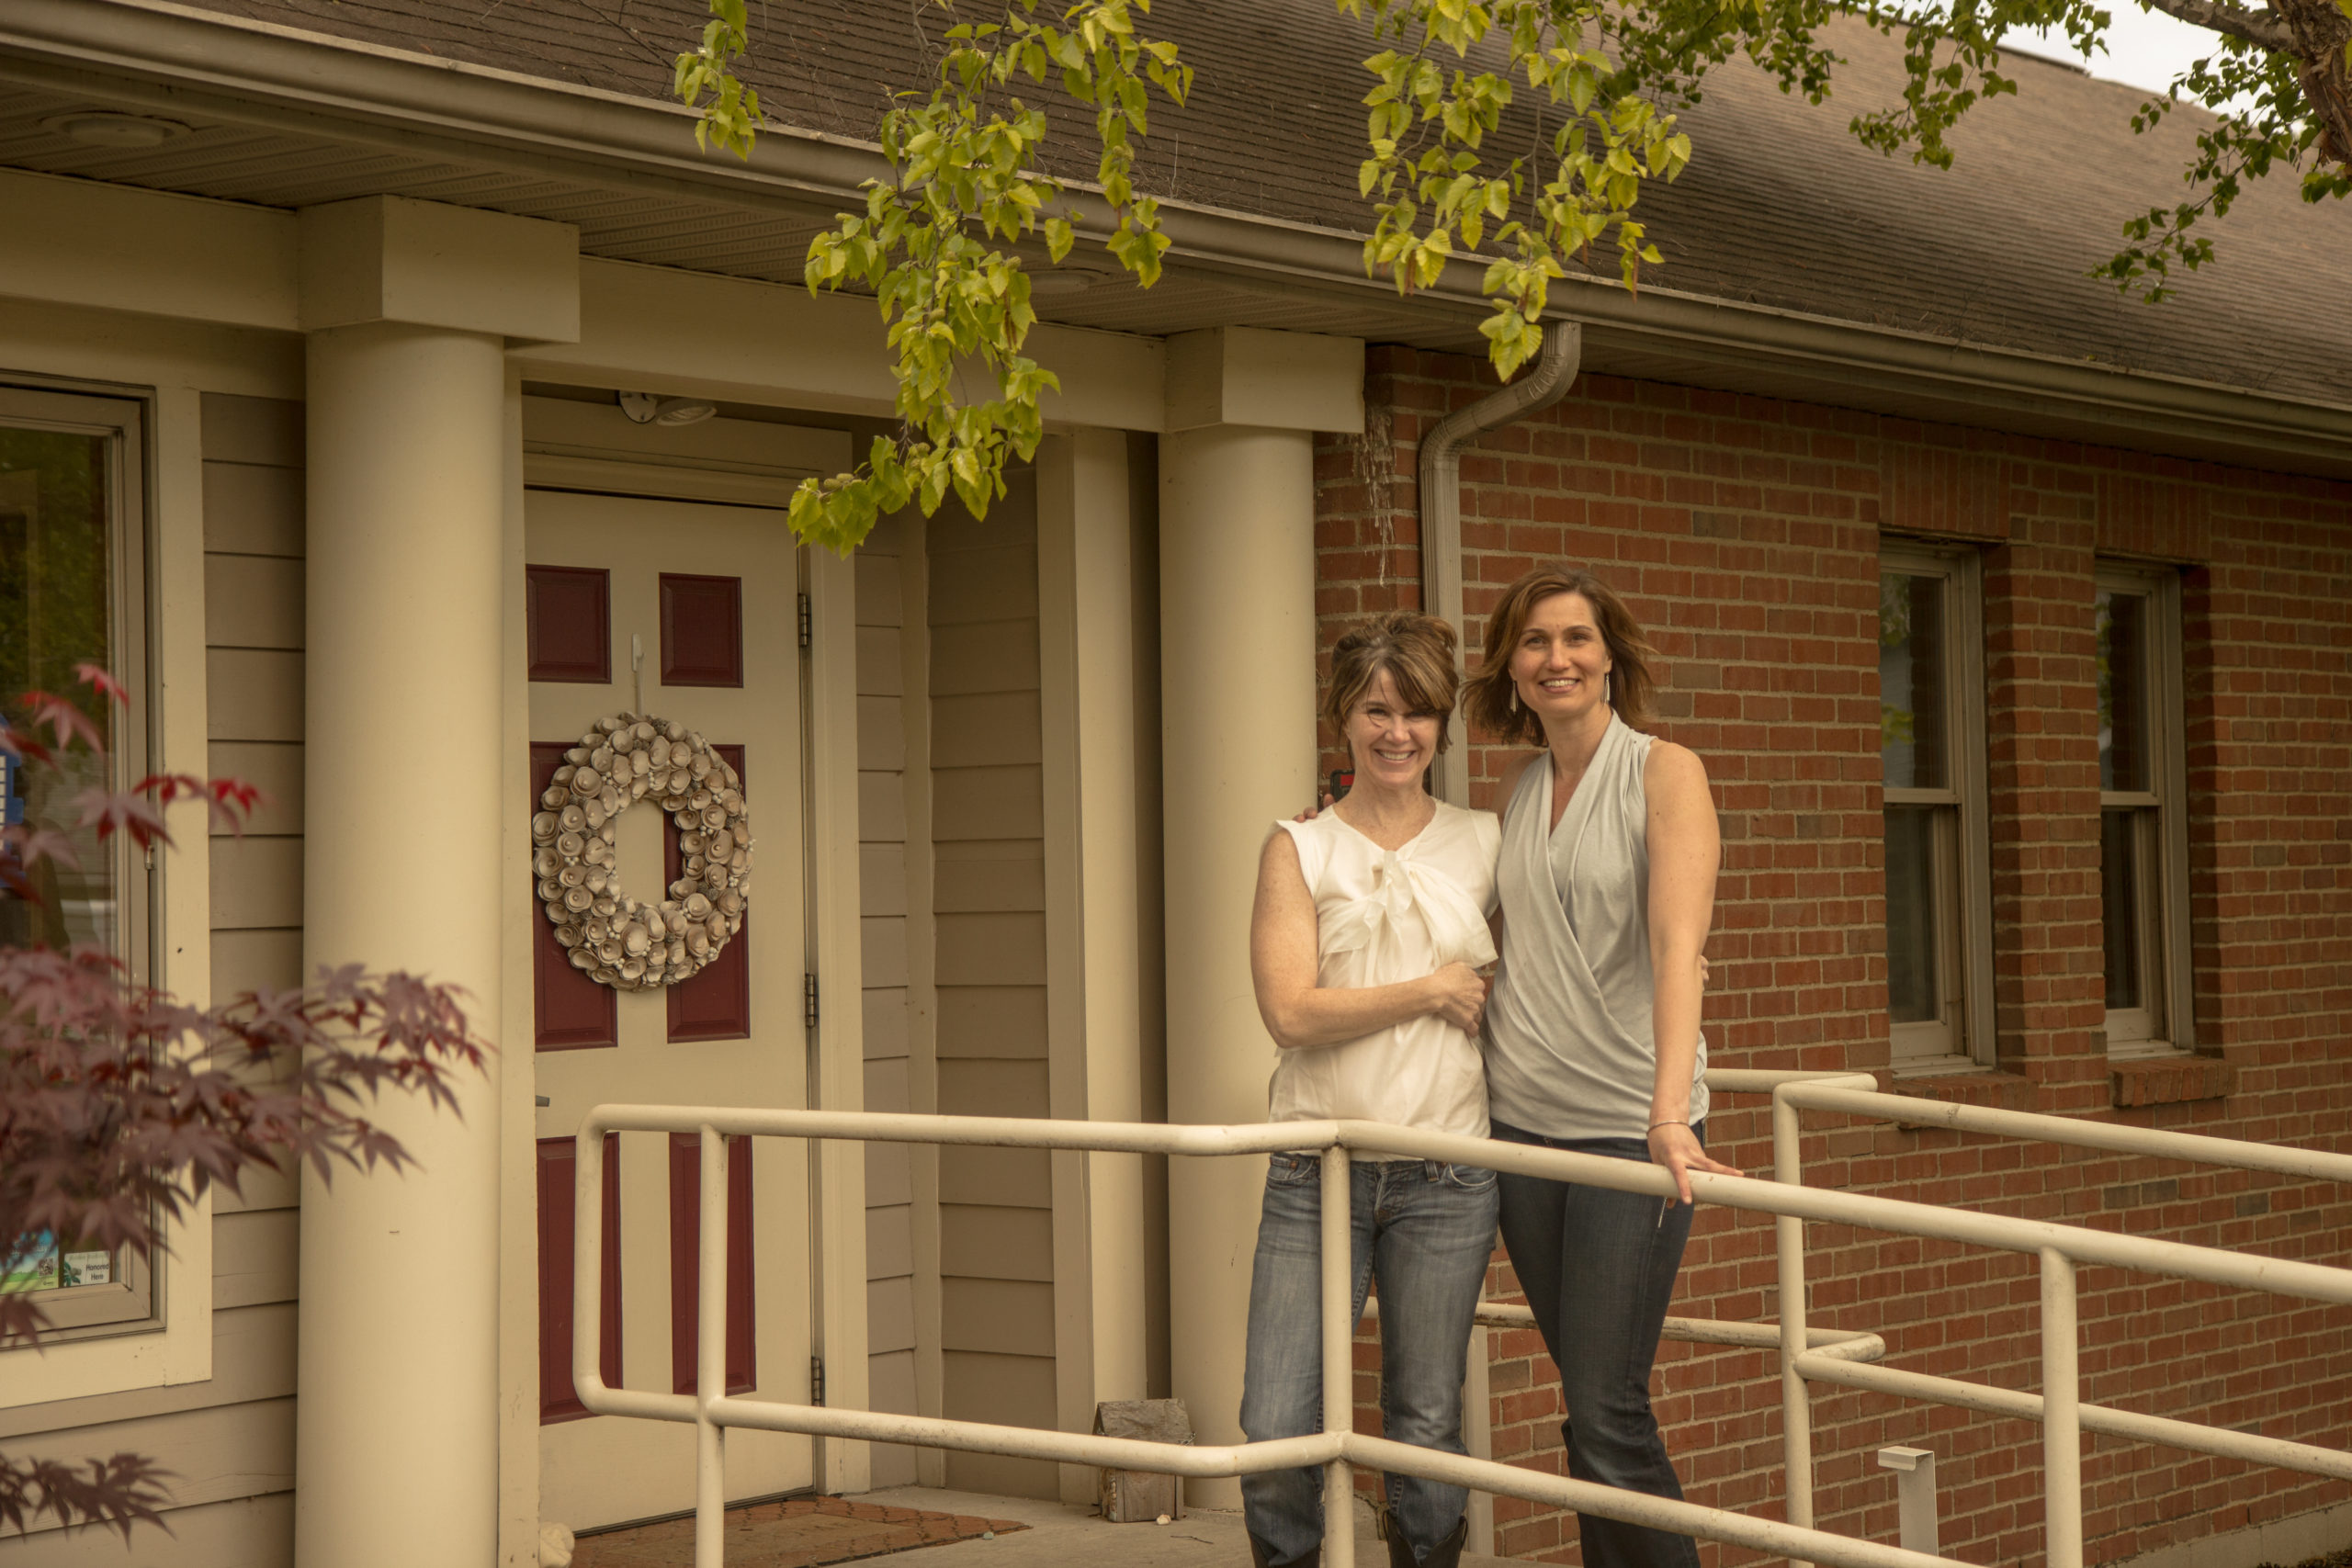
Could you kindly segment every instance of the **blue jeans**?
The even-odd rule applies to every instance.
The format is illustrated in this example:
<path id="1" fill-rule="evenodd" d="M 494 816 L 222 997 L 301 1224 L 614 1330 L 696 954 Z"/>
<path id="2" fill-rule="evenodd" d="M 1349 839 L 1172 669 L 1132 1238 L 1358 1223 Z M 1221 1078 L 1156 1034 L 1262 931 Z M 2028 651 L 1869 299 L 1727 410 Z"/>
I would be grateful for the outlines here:
<path id="1" fill-rule="evenodd" d="M 1692 1218 L 1692 1207 L 1668 1198 L 1507 1174 L 1500 1178 L 1502 1235 L 1513 1267 L 1561 1379 L 1567 1416 L 1562 1427 L 1572 1478 L 1679 1500 L 1682 1495 L 1652 1410 L 1648 1384 L 1657 1348 Z M 1581 1514 L 1577 1520 L 1586 1568 L 1698 1568 L 1695 1543 L 1688 1537 Z M 1491 1135 L 1498 1140 L 1648 1162 L 1647 1142 L 1632 1138 L 1554 1140 L 1496 1122 Z"/>
<path id="2" fill-rule="evenodd" d="M 1498 1184 L 1494 1173 L 1474 1168 L 1409 1160 L 1351 1165 L 1351 1312 L 1360 1320 L 1372 1278 L 1380 1281 L 1384 1435 L 1393 1440 L 1463 1455 L 1461 1395 L 1467 1344 L 1497 1230 Z M 1320 1159 L 1314 1155 L 1271 1156 L 1251 1284 L 1241 1425 L 1250 1442 L 1308 1435 L 1321 1431 Z M 1311 1559 L 1322 1537 L 1322 1472 L 1312 1467 L 1242 1477 L 1246 1525 L 1274 1563 Z M 1419 1558 L 1455 1529 L 1468 1498 L 1464 1489 L 1409 1477 L 1389 1476 L 1385 1492 L 1392 1519 Z"/>

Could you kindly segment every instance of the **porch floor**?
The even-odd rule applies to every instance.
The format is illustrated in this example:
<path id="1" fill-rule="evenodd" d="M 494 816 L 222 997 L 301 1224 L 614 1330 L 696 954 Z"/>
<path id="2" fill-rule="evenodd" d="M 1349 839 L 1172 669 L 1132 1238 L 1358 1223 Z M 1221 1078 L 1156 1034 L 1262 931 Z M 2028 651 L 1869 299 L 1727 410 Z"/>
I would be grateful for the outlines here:
<path id="1" fill-rule="evenodd" d="M 1194 1511 L 1170 1525 L 1103 1523 L 1091 1506 L 1066 1505 L 1035 1499 L 991 1496 L 919 1487 L 899 1487 L 863 1495 L 853 1500 L 943 1513 L 1016 1520 L 1031 1528 L 1019 1532 L 922 1548 L 919 1558 L 879 1559 L 877 1562 L 903 1562 L 906 1568 L 1085 1568 L 1115 1562 L 1121 1568 L 1247 1568 L 1250 1559 L 1240 1513 L 1211 1510 Z M 1375 1536 L 1370 1509 L 1359 1501 L 1357 1508 L 1357 1562 L 1360 1568 L 1387 1568 L 1386 1548 Z M 1504 1558 L 1464 1554 L 1464 1568 L 1518 1568 Z"/>

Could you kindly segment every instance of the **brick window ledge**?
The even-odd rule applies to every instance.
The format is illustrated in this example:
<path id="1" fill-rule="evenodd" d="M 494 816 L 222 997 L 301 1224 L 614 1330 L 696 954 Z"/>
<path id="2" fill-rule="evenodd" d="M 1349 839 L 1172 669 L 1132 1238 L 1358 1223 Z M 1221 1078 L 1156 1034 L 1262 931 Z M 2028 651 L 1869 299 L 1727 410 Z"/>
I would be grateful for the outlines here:
<path id="1" fill-rule="evenodd" d="M 2226 1063 L 2220 1056 L 2186 1055 L 2132 1060 L 2109 1061 L 2114 1107 L 2132 1108 L 2225 1097 L 2232 1089 L 2232 1075 Z"/>
<path id="2" fill-rule="evenodd" d="M 2007 1110 L 2031 1111 L 2037 1108 L 2035 1086 L 2026 1076 L 2004 1071 L 1972 1072 L 1892 1077 L 1892 1093 L 1945 1102 Z"/>

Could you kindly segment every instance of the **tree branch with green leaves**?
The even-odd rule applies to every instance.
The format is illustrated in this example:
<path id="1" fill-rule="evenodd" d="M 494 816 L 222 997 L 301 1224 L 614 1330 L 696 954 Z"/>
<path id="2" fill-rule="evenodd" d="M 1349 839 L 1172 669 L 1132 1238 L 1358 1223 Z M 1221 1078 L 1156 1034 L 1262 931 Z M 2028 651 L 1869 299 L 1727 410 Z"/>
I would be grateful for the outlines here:
<path id="1" fill-rule="evenodd" d="M 1690 141 L 1599 46 L 1607 8 L 1596 0 L 1500 0 L 1487 6 L 1455 0 L 1338 0 L 1343 11 L 1370 17 L 1375 36 L 1397 43 L 1364 62 L 1378 83 L 1367 98 L 1370 155 L 1360 167 L 1360 189 L 1374 203 L 1374 225 L 1364 250 L 1367 270 L 1388 275 L 1402 294 L 1435 283 L 1460 245 L 1477 255 L 1492 224 L 1495 251 L 1481 281 L 1495 308 L 1482 325 L 1497 371 L 1507 379 L 1539 349 L 1549 284 L 1566 276 L 1565 257 L 1583 255 L 1614 233 L 1618 271 L 1627 288 L 1636 288 L 1641 265 L 1662 260 L 1633 212 L 1647 180 L 1673 180 L 1690 161 Z M 1490 172 L 1480 155 L 1522 85 L 1561 115 L 1545 138 L 1539 115 L 1536 148 Z M 1503 47 L 1509 62 L 1503 72 L 1453 67 L 1490 39 Z"/>
<path id="2" fill-rule="evenodd" d="M 1340 13 L 1368 20 L 1374 41 L 1360 189 L 1370 209 L 1364 266 L 1407 294 L 1433 286 L 1454 261 L 1480 266 L 1489 358 L 1506 380 L 1538 349 L 1552 284 L 1577 264 L 1613 274 L 1631 290 L 1661 258 L 1636 210 L 1645 189 L 1678 177 L 1695 153 L 1677 115 L 1702 99 L 1709 73 L 1742 55 L 1786 92 L 1822 103 L 1842 62 L 1821 35 L 1841 15 L 1902 38 L 1905 81 L 1898 102 L 1852 116 L 1849 129 L 1866 147 L 1949 168 L 1953 128 L 1982 101 L 2017 91 L 2002 69 L 2001 40 L 2015 29 L 2053 30 L 2090 53 L 2112 21 L 2098 0 L 1334 0 Z M 900 424 L 852 472 L 803 483 L 790 508 L 796 534 L 846 554 L 883 514 L 913 503 L 932 513 L 952 493 L 978 515 L 1003 492 L 1005 465 L 1032 457 L 1044 432 L 1039 400 L 1059 383 L 1023 350 L 1035 320 L 1022 245 L 1060 263 L 1078 241 L 1079 186 L 1039 172 L 1048 118 L 1012 89 L 1048 82 L 1091 110 L 1106 251 L 1144 287 L 1156 282 L 1166 246 L 1155 198 L 1135 189 L 1135 157 L 1154 91 L 1181 106 L 1193 78 L 1173 44 L 1135 31 L 1149 0 L 1080 0 L 1049 20 L 1035 0 L 988 0 L 999 19 L 951 26 L 928 96 L 903 94 L 883 116 L 877 135 L 892 177 L 867 182 L 865 211 L 843 214 L 811 243 L 805 268 L 810 288 L 869 290 L 888 325 Z M 2127 219 L 2121 250 L 2092 273 L 2155 301 L 2213 254 L 2203 222 L 2224 214 L 2248 181 L 2288 164 L 2313 203 L 2352 193 L 2352 0 L 2275 0 L 2258 11 L 2224 0 L 2141 0 L 2218 33 L 2216 52 L 2142 108 L 2133 128 L 2147 131 L 2189 97 L 2226 107 L 2199 133 L 2184 199 Z M 757 95 L 735 72 L 748 47 L 745 0 L 712 0 L 700 47 L 677 58 L 676 96 L 699 112 L 697 139 L 748 159 L 762 123 Z M 1507 123 L 1525 151 L 1496 154 Z M 930 0 L 959 17 L 982 0 Z"/>
<path id="3" fill-rule="evenodd" d="M 1048 119 L 1010 91 L 1020 80 L 1051 83 L 1092 109 L 1099 152 L 1095 185 L 1113 219 L 1102 247 L 1146 288 L 1157 281 L 1168 242 L 1158 227 L 1158 201 L 1133 189 L 1134 146 L 1146 134 L 1151 89 L 1181 105 L 1193 77 L 1172 45 L 1138 35 L 1134 23 L 1149 0 L 1085 0 L 1055 23 L 1037 17 L 1037 0 L 1011 0 L 998 23 L 956 23 L 926 99 L 907 95 L 882 118 L 879 140 L 894 177 L 867 182 L 865 212 L 843 214 L 810 244 L 804 273 L 811 289 L 865 288 L 876 299 L 894 360 L 899 432 L 876 438 L 858 468 L 797 488 L 788 515 L 797 536 L 846 554 L 887 513 L 914 503 L 930 514 L 953 492 L 977 517 L 1003 494 L 1005 464 L 1032 457 L 1044 432 L 1039 399 L 1059 382 L 1023 351 L 1035 318 L 1022 257 L 1006 247 L 1034 239 L 1058 263 L 1077 243 L 1074 208 L 1068 184 L 1036 170 Z M 751 127 L 729 108 L 750 100 L 727 66 L 743 46 L 723 7 L 740 19 L 741 0 L 716 0 L 702 54 L 680 57 L 680 96 L 711 92 L 703 124 L 714 139 L 748 155 Z M 962 389 L 983 380 L 993 395 L 972 399 Z"/>

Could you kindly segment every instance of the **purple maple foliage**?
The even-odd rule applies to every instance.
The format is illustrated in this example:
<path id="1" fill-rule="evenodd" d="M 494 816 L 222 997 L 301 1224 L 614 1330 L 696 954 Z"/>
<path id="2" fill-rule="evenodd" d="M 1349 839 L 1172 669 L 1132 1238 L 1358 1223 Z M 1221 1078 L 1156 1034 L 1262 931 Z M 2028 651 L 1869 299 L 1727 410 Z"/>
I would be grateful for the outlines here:
<path id="1" fill-rule="evenodd" d="M 0 948 L 0 1269 L 21 1258 L 37 1238 L 149 1258 L 163 1245 L 162 1229 L 213 1184 L 233 1190 L 255 1168 L 284 1171 L 308 1162 L 324 1180 L 339 1167 L 398 1171 L 413 1162 L 397 1140 L 368 1121 L 366 1111 L 386 1090 L 413 1093 L 453 1113 L 458 1076 L 481 1069 L 490 1047 L 475 1035 L 458 988 L 401 973 L 325 968 L 301 990 L 253 992 L 203 1010 L 133 981 L 120 959 L 95 946 Z M 160 1520 L 167 1474 L 143 1455 L 119 1453 L 77 1463 L 0 1457 L 0 1529 L 26 1530 L 40 1517 L 120 1529 Z M 102 843 L 120 832 L 142 849 L 169 849 L 165 810 L 176 802 L 204 800 L 215 823 L 241 831 L 259 795 L 242 781 L 155 773 L 123 790 L 99 784 L 80 792 L 67 807 Z M 28 767 L 62 773 L 62 755 L 83 750 L 103 763 L 103 737 L 86 715 L 66 699 L 36 691 L 21 698 L 22 726 L 0 720 L 0 745 Z M 38 899 L 36 866 L 74 863 L 73 840 L 52 826 L 0 825 L 0 897 Z M 0 1292 L 0 1348 L 38 1343 L 47 1322 L 40 1292 Z M 102 700 L 123 703 L 125 694 L 100 670 L 85 664 L 76 673 Z"/>

